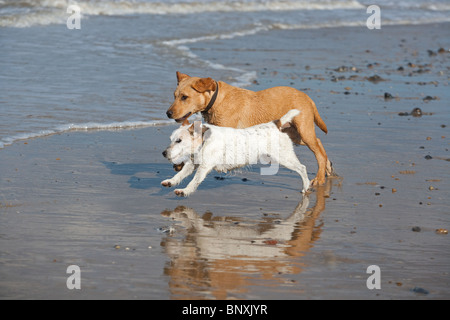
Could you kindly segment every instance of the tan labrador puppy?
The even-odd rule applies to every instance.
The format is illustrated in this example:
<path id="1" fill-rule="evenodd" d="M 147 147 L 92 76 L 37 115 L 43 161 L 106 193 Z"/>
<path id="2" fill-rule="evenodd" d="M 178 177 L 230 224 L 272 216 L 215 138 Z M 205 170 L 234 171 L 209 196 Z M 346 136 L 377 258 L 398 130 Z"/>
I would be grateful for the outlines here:
<path id="1" fill-rule="evenodd" d="M 315 155 L 318 165 L 318 171 L 316 176 L 311 182 L 311 186 L 324 184 L 326 175 L 334 175 L 334 171 L 320 139 L 316 137 L 315 123 L 323 132 L 327 133 L 327 127 L 319 114 L 314 102 L 305 93 L 290 87 L 276 87 L 256 92 L 232 86 L 224 82 L 206 78 L 193 77 L 177 72 L 178 85 L 174 93 L 175 100 L 166 113 L 168 117 L 174 119 L 178 122 L 184 122 L 193 114 L 201 112 L 206 122 L 217 126 L 239 128 L 245 128 L 279 119 L 290 110 L 294 108 L 301 111 L 299 115 L 293 119 L 293 126 L 284 130 L 288 133 L 294 143 L 308 146 Z"/>

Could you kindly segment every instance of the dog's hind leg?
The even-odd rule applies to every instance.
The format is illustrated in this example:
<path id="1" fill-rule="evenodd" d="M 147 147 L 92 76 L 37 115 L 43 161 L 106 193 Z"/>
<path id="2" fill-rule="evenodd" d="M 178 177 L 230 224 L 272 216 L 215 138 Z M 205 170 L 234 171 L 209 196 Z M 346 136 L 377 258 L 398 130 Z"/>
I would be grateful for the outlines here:
<path id="1" fill-rule="evenodd" d="M 325 183 L 325 178 L 328 158 L 324 148 L 319 139 L 316 137 L 314 123 L 302 122 L 301 116 L 304 114 L 302 113 L 294 119 L 294 124 L 301 138 L 301 144 L 305 144 L 314 154 L 316 158 L 318 165 L 318 170 L 315 178 L 311 182 L 313 186 L 317 185 L 321 185 Z M 331 162 L 330 165 L 331 168 Z"/>
<path id="2" fill-rule="evenodd" d="M 296 172 L 301 176 L 303 183 L 303 188 L 302 193 L 306 193 L 308 190 L 311 184 L 307 174 L 306 166 L 300 163 L 293 150 L 292 155 L 288 157 L 282 157 L 282 159 L 280 159 L 280 164 L 287 168 Z"/>
<path id="3" fill-rule="evenodd" d="M 201 164 L 198 168 L 194 177 L 190 183 L 188 184 L 186 188 L 182 189 L 178 189 L 174 190 L 174 193 L 178 196 L 182 196 L 186 197 L 190 195 L 197 190 L 198 187 L 208 174 L 213 168 L 213 167 L 207 165 Z"/>
<path id="4" fill-rule="evenodd" d="M 338 175 L 335 171 L 329 158 L 327 156 L 326 171 L 326 176 L 333 177 L 337 177 Z M 317 141 L 320 149 L 323 154 L 326 154 L 325 150 L 322 144 L 320 139 L 318 138 L 317 137 Z"/>

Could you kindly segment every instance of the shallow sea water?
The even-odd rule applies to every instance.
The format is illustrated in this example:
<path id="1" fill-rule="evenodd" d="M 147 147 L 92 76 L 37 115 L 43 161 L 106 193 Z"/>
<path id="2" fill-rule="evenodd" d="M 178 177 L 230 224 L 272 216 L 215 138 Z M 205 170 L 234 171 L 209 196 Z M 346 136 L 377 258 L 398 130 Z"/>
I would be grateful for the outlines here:
<path id="1" fill-rule="evenodd" d="M 160 2 L 151 0 L 139 1 L 112 0 L 104 1 L 69 1 L 63 0 L 41 1 L 24 1 L 2 0 L 0 4 L 0 44 L 1 48 L 0 71 L 0 148 L 19 140 L 73 130 L 123 128 L 167 123 L 164 112 L 172 102 L 172 93 L 175 87 L 175 71 L 201 76 L 209 76 L 239 86 L 249 87 L 257 80 L 260 70 L 224 56 L 207 57 L 211 41 L 223 40 L 229 50 L 240 50 L 247 37 L 276 30 L 295 30 L 351 26 L 365 26 L 368 15 L 364 1 L 345 0 L 335 1 L 279 1 L 275 0 L 205 1 L 201 2 L 186 0 Z M 384 25 L 432 23 L 450 21 L 447 14 L 450 9 L 446 1 L 379 1 Z M 66 24 L 70 16 L 66 9 L 73 4 L 79 5 L 81 14 L 80 29 L 68 29 Z M 274 54 L 270 51 L 266 53 L 271 59 Z"/>

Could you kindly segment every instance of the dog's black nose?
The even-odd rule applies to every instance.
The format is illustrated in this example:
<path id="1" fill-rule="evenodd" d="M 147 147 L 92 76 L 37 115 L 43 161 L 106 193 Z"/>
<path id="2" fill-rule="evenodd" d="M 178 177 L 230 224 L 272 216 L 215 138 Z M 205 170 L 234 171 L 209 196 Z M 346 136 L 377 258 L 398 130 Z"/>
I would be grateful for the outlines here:
<path id="1" fill-rule="evenodd" d="M 174 111 L 170 111 L 170 110 L 166 112 L 166 115 L 169 117 L 167 118 L 172 118 L 173 112 Z"/>
<path id="2" fill-rule="evenodd" d="M 166 157 L 167 157 L 167 150 L 164 150 L 162 153 L 163 156 Z"/>

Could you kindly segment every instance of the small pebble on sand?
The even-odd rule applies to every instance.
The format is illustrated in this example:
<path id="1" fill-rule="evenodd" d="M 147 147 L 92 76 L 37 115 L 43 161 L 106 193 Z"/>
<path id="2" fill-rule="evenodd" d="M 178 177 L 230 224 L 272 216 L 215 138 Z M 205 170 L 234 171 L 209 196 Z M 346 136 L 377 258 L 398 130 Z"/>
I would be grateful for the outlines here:
<path id="1" fill-rule="evenodd" d="M 426 295 L 429 294 L 429 291 L 423 288 L 418 287 L 414 287 L 411 291 L 413 291 L 413 292 Z"/>

